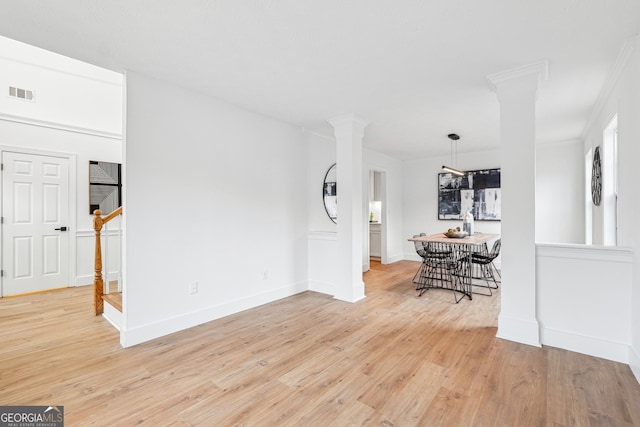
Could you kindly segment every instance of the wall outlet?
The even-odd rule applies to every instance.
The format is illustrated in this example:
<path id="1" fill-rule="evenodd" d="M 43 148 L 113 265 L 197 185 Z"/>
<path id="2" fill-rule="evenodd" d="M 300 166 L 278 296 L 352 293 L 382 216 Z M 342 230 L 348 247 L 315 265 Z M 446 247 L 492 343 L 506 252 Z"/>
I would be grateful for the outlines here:
<path id="1" fill-rule="evenodd" d="M 189 292 L 192 296 L 193 295 L 198 293 L 198 282 L 192 282 L 189 287 Z"/>
<path id="2" fill-rule="evenodd" d="M 269 273 L 268 270 L 265 270 L 263 273 L 263 280 L 268 280 Z"/>

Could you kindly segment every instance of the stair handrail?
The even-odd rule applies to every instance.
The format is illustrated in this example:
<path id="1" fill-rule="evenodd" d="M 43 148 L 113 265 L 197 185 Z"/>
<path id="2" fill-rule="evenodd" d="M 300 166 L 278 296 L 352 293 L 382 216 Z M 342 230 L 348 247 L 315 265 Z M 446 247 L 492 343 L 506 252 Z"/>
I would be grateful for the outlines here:
<path id="1" fill-rule="evenodd" d="M 94 308 L 96 316 L 102 314 L 104 309 L 103 297 L 104 293 L 104 283 L 102 275 L 102 261 L 101 238 L 101 231 L 104 225 L 105 224 L 122 213 L 122 207 L 118 207 L 114 211 L 103 217 L 101 210 L 94 210 L 95 249 L 94 268 L 95 266 L 94 287 Z"/>

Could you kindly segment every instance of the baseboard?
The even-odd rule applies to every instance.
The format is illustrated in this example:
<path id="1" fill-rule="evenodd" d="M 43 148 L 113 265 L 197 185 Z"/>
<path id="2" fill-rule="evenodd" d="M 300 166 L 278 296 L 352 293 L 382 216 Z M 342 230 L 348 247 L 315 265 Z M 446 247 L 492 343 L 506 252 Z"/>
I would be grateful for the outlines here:
<path id="1" fill-rule="evenodd" d="M 401 254 L 397 254 L 392 256 L 387 256 L 387 263 L 389 264 L 404 260 L 404 256 Z M 420 260 L 421 259 L 417 260 L 420 261 Z"/>
<path id="2" fill-rule="evenodd" d="M 94 279 L 94 275 L 82 275 L 80 276 L 76 276 L 75 281 L 75 285 L 73 285 L 77 287 L 80 286 L 84 286 L 93 285 Z M 118 272 L 113 272 L 109 274 L 109 277 L 117 276 Z M 106 283 L 106 277 L 103 277 L 103 279 Z"/>
<path id="3" fill-rule="evenodd" d="M 640 354 L 632 347 L 634 346 L 629 346 L 629 365 L 635 377 L 640 385 Z"/>
<path id="4" fill-rule="evenodd" d="M 418 261 L 421 262 L 422 260 L 422 258 L 416 253 L 412 254 L 405 254 L 403 257 L 404 260 Z"/>
<path id="5" fill-rule="evenodd" d="M 105 301 L 103 304 L 103 312 L 102 316 L 114 326 L 118 331 L 122 331 L 122 323 L 123 317 L 122 313 L 116 309 L 107 302 Z"/>
<path id="6" fill-rule="evenodd" d="M 333 284 L 317 281 L 308 281 L 308 290 L 333 296 L 336 294 L 336 286 Z"/>
<path id="7" fill-rule="evenodd" d="M 75 286 L 81 286 L 92 285 L 94 280 L 94 275 L 84 275 L 80 276 L 76 276 L 75 281 Z"/>
<path id="8" fill-rule="evenodd" d="M 630 362 L 630 357 L 631 350 L 630 346 L 626 343 L 612 341 L 596 337 L 584 335 L 573 332 L 541 327 L 541 334 L 542 344 L 546 346 L 550 346 L 605 359 L 626 364 Z"/>
<path id="9" fill-rule="evenodd" d="M 541 347 L 539 329 L 539 323 L 535 318 L 531 319 L 516 317 L 500 314 L 498 320 L 498 328 L 497 337 L 503 339 L 529 345 L 539 347 Z"/>
<path id="10" fill-rule="evenodd" d="M 121 345 L 126 348 L 202 324 L 233 314 L 265 304 L 309 290 L 307 282 L 300 282 L 260 294 L 214 306 L 193 312 L 134 328 L 121 330 L 120 339 Z"/>

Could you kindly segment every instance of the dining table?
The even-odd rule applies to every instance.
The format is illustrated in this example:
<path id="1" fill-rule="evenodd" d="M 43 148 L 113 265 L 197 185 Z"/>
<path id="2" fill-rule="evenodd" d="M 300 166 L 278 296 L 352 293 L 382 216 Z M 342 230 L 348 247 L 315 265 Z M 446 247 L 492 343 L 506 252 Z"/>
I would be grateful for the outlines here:
<path id="1" fill-rule="evenodd" d="M 443 233 L 439 233 L 430 235 L 417 236 L 407 239 L 412 242 L 435 243 L 451 246 L 451 250 L 459 254 L 460 259 L 467 258 L 467 268 L 458 272 L 458 276 L 461 277 L 463 285 L 463 292 L 471 301 L 473 292 L 472 293 L 473 278 L 471 264 L 472 266 L 472 257 L 473 253 L 482 251 L 487 249 L 488 242 L 501 238 L 499 234 L 485 233 L 478 232 L 462 237 L 449 237 Z"/>

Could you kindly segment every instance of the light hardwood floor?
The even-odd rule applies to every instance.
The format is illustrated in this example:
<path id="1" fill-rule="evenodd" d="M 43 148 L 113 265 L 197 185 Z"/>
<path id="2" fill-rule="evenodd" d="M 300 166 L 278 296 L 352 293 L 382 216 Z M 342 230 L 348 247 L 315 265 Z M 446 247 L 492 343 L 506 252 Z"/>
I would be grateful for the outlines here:
<path id="1" fill-rule="evenodd" d="M 365 276 L 367 298 L 353 305 L 310 291 L 127 349 L 121 349 L 117 332 L 101 317 L 94 317 L 91 286 L 0 300 L 0 405 L 64 405 L 66 426 L 236 426 L 554 426 L 640 426 L 640 387 L 626 365 L 552 348 L 536 348 L 495 338 L 500 295 L 473 298 L 454 305 L 450 291 L 430 290 L 419 299 L 411 281 L 417 262 L 403 261 L 385 267 L 376 262 Z"/>

